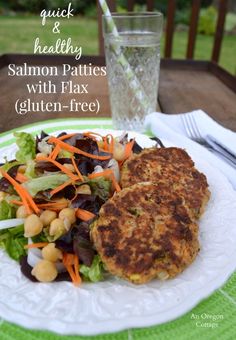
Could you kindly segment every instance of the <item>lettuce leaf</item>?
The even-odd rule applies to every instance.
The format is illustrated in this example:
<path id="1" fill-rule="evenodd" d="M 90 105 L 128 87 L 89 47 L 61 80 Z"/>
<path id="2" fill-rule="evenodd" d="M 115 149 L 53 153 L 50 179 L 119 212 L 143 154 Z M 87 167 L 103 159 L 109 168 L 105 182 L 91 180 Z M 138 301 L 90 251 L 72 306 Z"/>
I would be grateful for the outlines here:
<path id="1" fill-rule="evenodd" d="M 32 160 L 28 160 L 30 161 L 27 161 L 26 165 L 26 169 L 25 173 L 26 177 L 30 178 L 34 178 L 36 177 L 35 168 L 35 162 Z"/>
<path id="2" fill-rule="evenodd" d="M 27 240 L 24 236 L 24 227 L 25 226 L 21 225 L 20 226 L 13 228 L 11 228 L 0 231 L 0 247 L 2 247 L 12 259 L 18 261 L 22 258 L 21 257 L 26 255 L 26 250 L 24 249 L 24 245 L 26 245 L 28 241 Z"/>
<path id="3" fill-rule="evenodd" d="M 36 143 L 34 137 L 30 134 L 23 132 L 15 132 L 14 135 L 16 138 L 16 143 L 19 149 L 16 153 L 16 159 L 17 161 L 25 163 L 27 161 L 35 158 L 36 150 Z"/>
<path id="4" fill-rule="evenodd" d="M 54 242 L 64 235 L 65 233 L 65 229 L 63 228 L 58 228 L 55 234 L 56 235 L 51 236 L 49 233 L 49 227 L 47 227 L 43 229 L 44 238 L 47 240 L 43 241 L 44 242 Z"/>
<path id="5" fill-rule="evenodd" d="M 1 169 L 5 171 L 5 172 L 9 172 L 7 171 L 9 170 L 13 167 L 17 165 L 20 165 L 20 162 L 16 161 L 8 161 L 5 157 L 5 164 L 1 166 Z"/>
<path id="6" fill-rule="evenodd" d="M 103 265 L 99 255 L 96 255 L 93 260 L 92 265 L 89 267 L 83 264 L 80 267 L 80 272 L 86 280 L 88 280 L 92 282 L 97 282 L 102 280 L 103 278 Z"/>
<path id="7" fill-rule="evenodd" d="M 53 189 L 60 185 L 64 183 L 69 179 L 67 175 L 63 174 L 51 174 L 53 175 L 49 175 L 35 178 L 22 184 L 27 190 L 30 194 L 30 195 L 34 197 L 40 191 L 44 191 L 49 189 Z"/>
<path id="8" fill-rule="evenodd" d="M 39 138 L 35 137 L 37 138 L 37 142 L 36 143 L 38 151 L 42 153 L 49 154 L 52 152 L 53 146 L 53 145 L 48 144 L 46 140 L 44 139 L 39 140 Z"/>
<path id="9" fill-rule="evenodd" d="M 71 158 L 72 154 L 72 153 L 66 150 L 64 150 L 62 149 L 59 153 L 58 157 L 61 158 Z"/>
<path id="10" fill-rule="evenodd" d="M 45 227 L 42 232 L 39 234 L 35 236 L 31 237 L 31 238 L 33 242 L 33 243 L 48 242 L 48 240 L 46 236 L 46 233 L 43 231 L 45 231 Z"/>
<path id="11" fill-rule="evenodd" d="M 93 179 L 89 181 L 88 182 L 92 192 L 92 195 L 97 196 L 103 200 L 104 202 L 107 201 L 110 195 L 111 187 L 111 181 L 103 177 L 98 177 L 100 178 Z"/>
<path id="12" fill-rule="evenodd" d="M 15 209 L 5 200 L 4 200 L 0 202 L 0 220 L 4 220 L 14 218 L 15 216 Z"/>

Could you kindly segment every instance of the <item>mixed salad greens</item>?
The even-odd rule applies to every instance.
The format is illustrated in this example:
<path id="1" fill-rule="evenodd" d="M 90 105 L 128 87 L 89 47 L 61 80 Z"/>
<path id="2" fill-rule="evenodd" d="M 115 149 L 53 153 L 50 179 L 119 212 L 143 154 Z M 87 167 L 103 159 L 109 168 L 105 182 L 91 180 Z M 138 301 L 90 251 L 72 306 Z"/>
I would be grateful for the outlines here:
<path id="1" fill-rule="evenodd" d="M 129 140 L 126 133 L 116 139 L 110 134 L 103 136 L 93 132 L 78 133 L 68 134 L 64 132 L 55 137 L 49 135 L 42 131 L 40 135 L 35 138 L 30 134 L 23 132 L 15 133 L 16 143 L 18 147 L 14 160 L 6 161 L 0 167 L 0 247 L 4 248 L 11 258 L 20 262 L 22 272 L 31 280 L 45 282 L 64 280 L 70 280 L 77 286 L 82 280 L 95 282 L 103 279 L 104 268 L 100 258 L 93 246 L 90 236 L 90 229 L 92 224 L 97 217 L 101 206 L 116 192 L 120 191 L 119 180 L 119 170 L 123 163 L 133 152 L 138 153 L 143 149 L 133 139 Z"/>

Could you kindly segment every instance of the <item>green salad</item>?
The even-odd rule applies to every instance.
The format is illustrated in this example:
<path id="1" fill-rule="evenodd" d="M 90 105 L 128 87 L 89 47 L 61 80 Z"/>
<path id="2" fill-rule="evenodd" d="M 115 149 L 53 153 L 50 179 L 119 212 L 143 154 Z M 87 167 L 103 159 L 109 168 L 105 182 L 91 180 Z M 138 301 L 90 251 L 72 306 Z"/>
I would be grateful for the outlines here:
<path id="1" fill-rule="evenodd" d="M 64 132 L 55 137 L 42 131 L 40 135 L 35 137 L 25 132 L 18 132 L 14 134 L 18 149 L 13 160 L 6 159 L 0 166 L 0 245 L 12 259 L 20 263 L 22 273 L 34 282 L 71 281 L 77 286 L 83 281 L 96 282 L 102 280 L 105 269 L 90 237 L 90 230 L 99 213 L 101 206 L 116 192 L 120 191 L 119 180 L 119 171 L 124 161 L 132 154 L 135 144 L 135 140 L 129 140 L 125 134 L 116 139 L 112 135 L 102 136 L 94 132 L 75 133 L 69 134 Z"/>

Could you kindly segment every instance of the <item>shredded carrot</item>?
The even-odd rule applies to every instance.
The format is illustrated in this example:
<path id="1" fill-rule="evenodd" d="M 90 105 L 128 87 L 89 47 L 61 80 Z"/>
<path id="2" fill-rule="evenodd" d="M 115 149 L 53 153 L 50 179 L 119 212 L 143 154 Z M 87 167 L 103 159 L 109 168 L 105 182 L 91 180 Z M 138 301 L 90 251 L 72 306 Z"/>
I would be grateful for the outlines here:
<path id="1" fill-rule="evenodd" d="M 104 137 L 103 140 L 103 147 L 105 152 L 109 151 L 108 150 L 108 142 L 106 137 Z"/>
<path id="2" fill-rule="evenodd" d="M 46 161 L 50 162 L 59 168 L 60 170 L 66 174 L 74 181 L 78 180 L 78 176 L 74 175 L 70 170 L 58 162 L 50 158 L 42 157 L 40 157 L 36 160 L 41 161 Z"/>
<path id="3" fill-rule="evenodd" d="M 79 274 L 79 260 L 77 255 L 74 255 L 74 268 L 76 281 L 79 285 L 80 284 L 82 280 L 81 279 L 81 278 Z"/>
<path id="4" fill-rule="evenodd" d="M 96 137 L 96 136 L 101 138 L 102 141 L 103 137 L 101 134 L 94 132 L 89 131 L 82 134 L 84 135 L 84 136 L 92 138 Z"/>
<path id="5" fill-rule="evenodd" d="M 8 179 L 11 184 L 12 184 L 19 196 L 20 196 L 23 203 L 26 207 L 28 213 L 30 211 L 29 204 L 28 206 L 27 198 L 25 196 L 24 190 L 21 189 L 23 189 L 20 185 L 19 183 L 18 183 L 6 173 L 5 173 L 2 171 L 1 170 L 2 175 L 7 179 Z"/>
<path id="6" fill-rule="evenodd" d="M 107 169 L 101 172 L 93 173 L 88 175 L 88 178 L 93 179 L 93 178 L 102 177 L 106 177 L 110 175 L 113 171 L 111 169 Z"/>
<path id="7" fill-rule="evenodd" d="M 135 141 L 133 138 L 133 140 L 126 144 L 125 147 L 125 159 L 128 159 L 130 156 L 132 152 L 133 146 Z"/>
<path id="8" fill-rule="evenodd" d="M 57 137 L 58 139 L 63 141 L 64 140 L 68 139 L 76 135 L 78 133 L 70 133 L 72 134 L 67 134 L 60 137 Z"/>
<path id="9" fill-rule="evenodd" d="M 2 175 L 4 177 L 11 183 L 16 191 L 20 197 L 22 201 L 25 206 L 28 213 L 31 213 L 30 205 L 34 211 L 37 215 L 40 211 L 34 202 L 32 198 L 25 188 L 24 188 L 14 179 L 6 172 L 1 169 L 0 168 L 0 172 Z"/>
<path id="10" fill-rule="evenodd" d="M 107 134 L 104 138 L 104 141 L 106 145 L 107 151 L 112 154 L 114 150 L 114 138 L 111 134 Z"/>
<path id="11" fill-rule="evenodd" d="M 93 159 L 106 160 L 110 159 L 111 157 L 110 155 L 106 156 L 102 156 L 90 154 L 81 150 L 80 149 L 67 144 L 62 141 L 61 140 L 54 137 L 51 137 L 49 140 L 50 143 L 53 143 L 60 146 L 63 149 L 73 153 L 80 154 Z"/>
<path id="12" fill-rule="evenodd" d="M 65 256 L 65 260 L 67 265 L 71 265 L 71 267 L 74 263 L 74 254 L 68 253 L 66 253 Z"/>
<path id="13" fill-rule="evenodd" d="M 78 208 L 77 210 L 76 208 L 76 216 L 82 220 L 83 221 L 88 221 L 96 216 L 96 215 L 86 210 Z"/>
<path id="14" fill-rule="evenodd" d="M 30 195 L 26 190 L 27 189 L 24 189 L 27 194 L 28 198 L 27 196 L 30 205 L 32 209 L 33 209 L 36 214 L 39 214 L 40 212 L 39 208 L 37 206 Z M 31 213 L 31 209 L 29 209 L 29 213 Z"/>
<path id="15" fill-rule="evenodd" d="M 69 274 L 74 285 L 77 286 L 78 284 L 76 282 L 76 277 L 72 266 L 68 265 L 65 265 L 66 268 Z"/>
<path id="16" fill-rule="evenodd" d="M 15 178 L 18 182 L 23 183 L 27 181 L 28 181 L 28 179 L 24 174 L 17 172 L 17 174 Z"/>
<path id="17" fill-rule="evenodd" d="M 70 254 L 64 253 L 63 256 L 63 263 L 69 274 L 74 285 L 77 286 L 81 283 L 81 279 L 79 275 L 79 268 L 78 257 L 74 254 Z M 77 260 L 74 258 L 77 257 Z M 74 265 L 74 270 L 73 268 Z"/>
<path id="18" fill-rule="evenodd" d="M 11 200 L 10 203 L 15 205 L 22 206 L 23 204 L 23 202 L 21 201 L 15 200 Z"/>
<path id="19" fill-rule="evenodd" d="M 24 249 L 41 248 L 42 248 L 48 245 L 50 243 L 48 242 L 41 242 L 37 243 L 34 243 L 28 244 L 24 246 Z"/>
<path id="20" fill-rule="evenodd" d="M 75 170 L 78 175 L 78 176 L 82 182 L 83 180 L 84 182 L 84 179 L 78 168 L 73 155 L 72 157 L 71 157 L 71 158 L 73 166 L 74 166 Z"/>
<path id="21" fill-rule="evenodd" d="M 50 190 L 50 195 L 52 196 L 59 192 L 69 185 L 73 183 L 73 181 L 71 180 L 69 180 L 67 181 L 61 185 L 55 188 L 51 191 Z"/>
<path id="22" fill-rule="evenodd" d="M 114 187 L 117 192 L 121 191 L 121 189 L 118 183 L 115 178 L 114 173 L 111 169 L 107 169 L 103 171 L 98 173 L 95 173 L 88 175 L 88 178 L 93 179 L 93 178 L 102 177 L 106 177 L 111 179 Z"/>
<path id="23" fill-rule="evenodd" d="M 121 187 L 120 186 L 116 180 L 114 173 L 112 173 L 111 176 L 112 182 L 114 187 L 116 191 L 116 192 L 120 192 L 121 191 Z"/>
<path id="24" fill-rule="evenodd" d="M 52 158 L 50 159 L 55 160 L 57 157 L 61 149 L 60 146 L 57 145 L 49 156 L 49 158 Z"/>
<path id="25" fill-rule="evenodd" d="M 73 283 L 75 282 L 75 272 L 74 274 L 72 266 L 73 265 L 69 264 L 69 256 L 67 256 L 71 254 L 68 254 L 64 253 L 63 256 L 63 263 L 69 274 Z"/>
<path id="26" fill-rule="evenodd" d="M 114 150 L 114 138 L 111 134 L 107 134 L 104 138 L 103 136 L 103 150 L 99 149 L 102 151 L 108 152 L 112 154 Z"/>
<path id="27" fill-rule="evenodd" d="M 37 206 L 41 209 L 58 210 L 60 210 L 64 208 L 68 207 L 68 203 L 66 202 L 49 202 L 51 203 L 46 203 L 38 204 Z"/>

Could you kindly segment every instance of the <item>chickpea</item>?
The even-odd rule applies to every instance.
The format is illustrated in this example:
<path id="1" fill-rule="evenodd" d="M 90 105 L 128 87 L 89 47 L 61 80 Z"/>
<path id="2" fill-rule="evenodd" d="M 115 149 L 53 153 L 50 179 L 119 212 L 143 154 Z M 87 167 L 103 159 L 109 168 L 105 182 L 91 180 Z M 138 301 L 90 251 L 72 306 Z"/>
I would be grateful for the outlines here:
<path id="1" fill-rule="evenodd" d="M 32 271 L 31 272 L 32 275 L 35 276 L 38 281 L 43 282 L 49 282 L 54 281 L 58 274 L 57 268 L 56 267 L 54 263 L 47 260 L 40 260 L 34 267 Z"/>
<path id="2" fill-rule="evenodd" d="M 26 165 L 20 165 L 18 168 L 18 172 L 22 174 L 24 174 L 26 170 L 27 166 L 26 168 Z"/>
<path id="3" fill-rule="evenodd" d="M 2 191 L 0 191 L 0 202 L 3 201 L 6 195 L 6 193 Z"/>
<path id="4" fill-rule="evenodd" d="M 125 155 L 125 149 L 124 145 L 123 145 L 120 143 L 115 143 L 114 146 L 113 156 L 115 160 L 120 161 L 122 161 L 124 159 Z"/>
<path id="5" fill-rule="evenodd" d="M 27 217 L 32 214 L 32 210 L 31 212 L 27 212 L 27 210 L 25 206 L 23 205 L 19 207 L 16 212 L 16 217 L 19 218 L 23 218 L 23 219 Z"/>
<path id="6" fill-rule="evenodd" d="M 24 236 L 27 237 L 32 237 L 37 235 L 41 232 L 43 228 L 43 224 L 39 217 L 37 215 L 33 214 L 26 217 L 24 224 Z"/>
<path id="7" fill-rule="evenodd" d="M 79 186 L 76 191 L 77 194 L 84 194 L 91 195 L 91 190 L 89 185 L 88 184 L 84 184 L 80 186 Z"/>
<path id="8" fill-rule="evenodd" d="M 76 171 L 75 170 L 74 166 L 71 164 L 66 164 L 68 163 L 64 164 L 64 168 L 65 167 L 72 172 Z"/>
<path id="9" fill-rule="evenodd" d="M 42 255 L 44 259 L 53 262 L 55 262 L 61 259 L 62 259 L 62 254 L 61 250 L 55 247 L 55 243 L 50 243 L 42 249 Z"/>
<path id="10" fill-rule="evenodd" d="M 45 153 L 37 153 L 36 156 L 36 160 L 39 158 L 43 157 L 47 157 L 47 154 Z"/>
<path id="11" fill-rule="evenodd" d="M 63 218 L 65 219 L 63 220 L 66 231 L 69 231 L 71 227 L 71 223 L 69 219 L 66 217 L 67 218 Z"/>
<path id="12" fill-rule="evenodd" d="M 68 219 L 71 224 L 74 224 L 72 223 L 76 222 L 75 210 L 72 208 L 65 208 L 61 210 L 59 214 L 59 218 L 64 221 L 66 219 Z"/>
<path id="13" fill-rule="evenodd" d="M 56 212 L 50 210 L 46 210 L 42 212 L 40 216 L 40 220 L 42 221 L 44 227 L 50 225 L 51 222 L 55 219 L 56 219 L 57 215 Z"/>
<path id="14" fill-rule="evenodd" d="M 61 235 L 63 235 L 66 231 L 66 230 L 63 220 L 59 219 L 61 218 L 57 218 L 53 220 L 50 224 L 49 232 L 50 236 Z"/>

